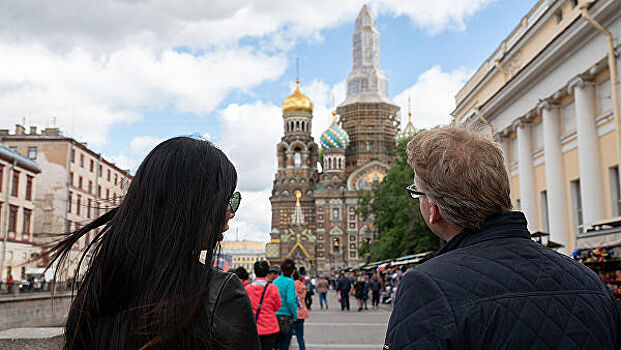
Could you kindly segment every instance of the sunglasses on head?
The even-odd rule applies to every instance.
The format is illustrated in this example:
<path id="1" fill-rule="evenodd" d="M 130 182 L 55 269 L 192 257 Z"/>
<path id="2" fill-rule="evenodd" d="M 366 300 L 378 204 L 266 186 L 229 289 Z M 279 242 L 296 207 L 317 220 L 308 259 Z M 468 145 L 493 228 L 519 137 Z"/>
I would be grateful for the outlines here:
<path id="1" fill-rule="evenodd" d="M 237 192 L 236 190 L 230 199 L 229 203 L 231 212 L 234 213 L 237 211 L 240 205 L 241 199 L 241 194 L 238 190 Z"/>

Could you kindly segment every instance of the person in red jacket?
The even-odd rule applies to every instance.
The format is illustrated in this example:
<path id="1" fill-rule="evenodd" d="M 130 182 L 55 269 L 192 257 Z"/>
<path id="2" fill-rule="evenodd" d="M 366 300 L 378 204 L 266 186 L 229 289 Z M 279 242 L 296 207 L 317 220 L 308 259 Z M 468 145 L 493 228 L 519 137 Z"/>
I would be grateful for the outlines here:
<path id="1" fill-rule="evenodd" d="M 250 299 L 256 322 L 262 350 L 274 349 L 280 330 L 275 312 L 281 308 L 281 298 L 277 287 L 266 279 L 269 268 L 267 261 L 257 261 L 254 265 L 254 271 L 256 278 L 250 283 L 246 285 L 245 289 Z"/>

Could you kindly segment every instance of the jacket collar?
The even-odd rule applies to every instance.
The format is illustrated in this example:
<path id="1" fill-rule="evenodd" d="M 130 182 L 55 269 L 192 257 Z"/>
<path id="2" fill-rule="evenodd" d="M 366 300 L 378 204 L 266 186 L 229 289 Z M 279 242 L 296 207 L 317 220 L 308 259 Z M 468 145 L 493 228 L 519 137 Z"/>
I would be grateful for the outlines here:
<path id="1" fill-rule="evenodd" d="M 445 244 L 436 254 L 438 256 L 450 251 L 488 240 L 504 238 L 521 238 L 530 239 L 530 234 L 527 228 L 527 221 L 523 213 L 518 211 L 513 211 L 493 217 L 487 221 L 480 230 L 466 229 L 461 232 Z"/>

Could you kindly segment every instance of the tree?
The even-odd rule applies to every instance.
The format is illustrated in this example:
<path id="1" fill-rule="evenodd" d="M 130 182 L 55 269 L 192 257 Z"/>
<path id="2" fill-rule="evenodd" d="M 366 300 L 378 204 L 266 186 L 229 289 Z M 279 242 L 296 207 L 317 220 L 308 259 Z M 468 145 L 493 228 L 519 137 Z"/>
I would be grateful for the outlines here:
<path id="1" fill-rule="evenodd" d="M 360 256 L 367 254 L 367 262 L 396 258 L 401 256 L 439 249 L 439 238 L 428 229 L 419 211 L 419 200 L 411 198 L 405 188 L 412 183 L 414 174 L 412 169 L 407 162 L 406 146 L 407 142 L 399 142 L 396 151 L 395 163 L 389 170 L 386 176 L 381 183 L 374 183 L 371 191 L 359 191 L 359 213 L 364 220 L 371 219 L 377 232 L 377 238 L 369 242 L 362 242 L 359 251 Z"/>

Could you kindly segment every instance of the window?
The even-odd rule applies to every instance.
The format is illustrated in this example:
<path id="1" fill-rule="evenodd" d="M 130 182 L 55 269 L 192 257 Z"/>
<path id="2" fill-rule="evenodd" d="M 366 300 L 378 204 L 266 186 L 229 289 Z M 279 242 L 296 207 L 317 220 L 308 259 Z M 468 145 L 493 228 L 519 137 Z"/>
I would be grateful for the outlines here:
<path id="1" fill-rule="evenodd" d="M 546 192 L 545 190 L 540 192 L 540 198 L 541 218 L 542 228 L 540 229 L 544 232 L 549 233 L 549 222 L 548 213 L 547 194 L 547 190 Z"/>
<path id="2" fill-rule="evenodd" d="M 354 221 L 355 219 L 355 215 L 349 215 L 349 219 L 350 221 Z"/>
<path id="3" fill-rule="evenodd" d="M 28 147 L 28 158 L 32 159 L 36 159 L 37 157 L 37 147 Z"/>
<path id="4" fill-rule="evenodd" d="M 301 157 L 301 153 L 300 149 L 296 149 L 294 155 L 294 166 L 297 168 L 301 167 L 301 162 L 302 164 Z"/>
<path id="5" fill-rule="evenodd" d="M 319 221 L 323 220 L 323 214 L 319 214 L 318 216 L 318 220 L 321 220 Z"/>
<path id="6" fill-rule="evenodd" d="M 91 180 L 89 180 L 88 183 L 88 193 L 92 193 L 93 184 Z"/>
<path id="7" fill-rule="evenodd" d="M 350 243 L 350 249 L 356 249 L 356 247 L 355 243 Z"/>
<path id="8" fill-rule="evenodd" d="M 116 185 L 118 185 L 118 174 L 115 174 L 115 178 L 114 183 Z"/>
<path id="9" fill-rule="evenodd" d="M 578 4 L 578 0 L 571 0 L 572 8 L 575 8 Z"/>
<path id="10" fill-rule="evenodd" d="M 107 173 L 107 181 L 109 182 L 111 179 L 111 172 L 108 168 Z"/>
<path id="11" fill-rule="evenodd" d="M 77 196 L 76 209 L 76 213 L 77 215 L 81 215 L 81 200 L 82 196 L 79 194 Z"/>
<path id="12" fill-rule="evenodd" d="M 354 235 L 350 235 L 350 241 L 356 241 L 356 236 Z"/>
<path id="13" fill-rule="evenodd" d="M 609 168 L 609 176 L 610 192 L 611 204 L 612 212 L 613 216 L 621 216 L 621 190 L 619 174 L 619 170 L 618 166 L 614 166 Z"/>
<path id="14" fill-rule="evenodd" d="M 12 196 L 16 197 L 18 196 L 19 182 L 19 177 L 20 173 L 16 171 L 14 171 L 13 174 L 12 186 L 11 193 Z"/>
<path id="15" fill-rule="evenodd" d="M 338 220 L 339 218 L 339 209 L 337 208 L 333 208 L 332 213 L 332 219 L 334 220 Z"/>
<path id="16" fill-rule="evenodd" d="M 87 209 L 86 207 L 87 213 L 87 218 L 91 218 L 91 213 L 92 201 L 89 197 L 87 204 Z"/>
<path id="17" fill-rule="evenodd" d="M 353 207 L 349 207 L 349 211 L 350 213 L 354 213 L 355 212 L 355 208 Z"/>
<path id="18" fill-rule="evenodd" d="M 33 177 L 29 176 L 27 176 L 26 191 L 26 200 L 31 201 L 32 199 L 32 191 Z"/>
<path id="19" fill-rule="evenodd" d="M 74 176 L 73 172 L 70 172 L 69 180 L 70 186 L 73 186 L 74 184 Z"/>
<path id="20" fill-rule="evenodd" d="M 94 172 L 94 162 L 91 158 L 90 162 L 89 169 L 90 172 Z"/>
<path id="21" fill-rule="evenodd" d="M 99 168 L 98 172 L 100 173 L 98 173 L 99 177 L 102 177 L 103 175 L 103 170 L 102 165 L 99 165 L 98 170 Z"/>
<path id="22" fill-rule="evenodd" d="M 18 207 L 11 205 L 9 207 L 9 216 L 8 231 L 15 234 L 16 230 L 17 218 Z"/>
<path id="23" fill-rule="evenodd" d="M 23 209 L 23 222 L 22 239 L 24 240 L 28 240 L 30 239 L 30 235 L 31 229 L 30 230 L 31 222 L 31 210 L 25 209 Z"/>
<path id="24" fill-rule="evenodd" d="M 9 147 L 13 152 L 18 153 L 19 153 L 18 151 L 18 147 L 16 146 L 11 146 Z"/>
<path id="25" fill-rule="evenodd" d="M 0 165 L 0 192 L 3 191 L 3 180 L 4 170 L 4 166 Z"/>
<path id="26" fill-rule="evenodd" d="M 350 223 L 349 226 L 350 229 L 355 229 L 355 223 Z"/>
<path id="27" fill-rule="evenodd" d="M 597 85 L 597 93 L 598 111 L 598 115 L 603 115 L 604 113 L 612 111 L 611 85 L 611 80 L 607 79 Z"/>
<path id="28" fill-rule="evenodd" d="M 101 186 L 99 185 L 98 184 L 96 196 L 99 198 L 101 198 L 101 194 L 102 194 L 101 190 Z"/>
<path id="29" fill-rule="evenodd" d="M 332 239 L 333 252 L 335 253 L 339 253 L 340 251 L 340 240 L 336 237 Z"/>
<path id="30" fill-rule="evenodd" d="M 351 251 L 350 253 L 350 257 L 352 258 L 356 258 L 356 253 L 355 251 Z"/>
<path id="31" fill-rule="evenodd" d="M 563 18 L 563 14 L 561 9 L 559 9 L 555 14 L 556 19 L 557 23 L 560 23 L 561 22 Z"/>
<path id="32" fill-rule="evenodd" d="M 80 154 L 80 167 L 83 168 L 84 168 L 84 163 L 85 157 L 84 159 L 84 154 Z"/>
<path id="33" fill-rule="evenodd" d="M 323 240 L 323 235 L 321 234 L 318 235 L 318 240 Z"/>
<path id="34" fill-rule="evenodd" d="M 68 201 L 68 212 L 71 213 L 72 211 L 72 203 L 73 193 L 71 192 L 69 192 Z"/>
<path id="35" fill-rule="evenodd" d="M 575 106 L 574 102 L 572 102 L 564 106 L 563 105 L 561 112 L 562 134 L 567 134 L 575 129 L 576 125 Z"/>
<path id="36" fill-rule="evenodd" d="M 110 196 L 110 192 L 109 189 L 106 189 L 106 200 L 109 200 Z"/>
<path id="37" fill-rule="evenodd" d="M 578 179 L 570 182 L 572 204 L 573 218 L 574 225 L 576 233 L 581 233 L 583 226 L 583 221 L 582 208 L 581 195 L 580 180 Z"/>
<path id="38" fill-rule="evenodd" d="M 70 152 L 70 159 L 71 163 L 75 163 L 75 150 L 72 148 Z"/>
<path id="39" fill-rule="evenodd" d="M 82 189 L 83 187 L 83 177 L 81 176 L 79 176 L 78 181 L 78 188 Z"/>
<path id="40" fill-rule="evenodd" d="M 323 207 L 320 206 L 318 210 L 319 212 L 323 211 Z"/>

